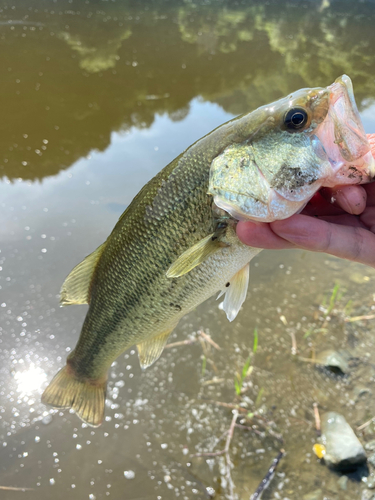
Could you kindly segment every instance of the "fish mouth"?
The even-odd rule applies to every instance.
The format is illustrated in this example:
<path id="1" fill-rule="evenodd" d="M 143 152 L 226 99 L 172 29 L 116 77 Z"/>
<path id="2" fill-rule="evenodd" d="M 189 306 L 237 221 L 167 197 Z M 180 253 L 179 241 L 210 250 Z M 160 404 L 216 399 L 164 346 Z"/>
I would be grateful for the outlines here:
<path id="1" fill-rule="evenodd" d="M 354 97 L 353 88 L 351 80 L 347 75 L 342 75 L 331 85 L 327 87 L 329 94 L 329 108 L 326 118 L 315 133 L 322 145 L 332 167 L 332 174 L 324 185 L 333 185 L 371 182 L 375 175 L 375 162 L 372 156 L 369 142 L 365 133 Z"/>

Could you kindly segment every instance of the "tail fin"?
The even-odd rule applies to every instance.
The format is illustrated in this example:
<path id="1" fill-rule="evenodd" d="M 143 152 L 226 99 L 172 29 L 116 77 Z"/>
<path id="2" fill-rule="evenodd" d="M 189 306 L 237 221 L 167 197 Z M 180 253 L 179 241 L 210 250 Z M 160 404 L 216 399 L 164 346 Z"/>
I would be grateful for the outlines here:
<path id="1" fill-rule="evenodd" d="M 74 373 L 69 366 L 64 366 L 55 376 L 44 392 L 41 399 L 43 403 L 54 407 L 67 408 L 72 408 L 82 420 L 91 426 L 95 427 L 100 426 L 104 418 L 104 414 L 106 390 L 106 380 L 86 380 L 75 377 Z"/>

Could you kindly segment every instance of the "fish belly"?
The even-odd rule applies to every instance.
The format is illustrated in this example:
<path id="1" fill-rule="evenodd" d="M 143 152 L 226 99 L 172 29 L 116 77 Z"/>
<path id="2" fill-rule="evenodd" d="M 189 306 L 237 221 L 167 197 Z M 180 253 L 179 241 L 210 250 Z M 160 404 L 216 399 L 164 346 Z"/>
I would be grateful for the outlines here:
<path id="1" fill-rule="evenodd" d="M 88 313 L 77 347 L 69 357 L 80 372 L 91 378 L 101 377 L 106 372 L 113 361 L 124 351 L 133 346 L 172 331 L 180 319 L 210 297 L 222 290 L 235 274 L 250 262 L 253 257 L 262 250 L 243 245 L 238 239 L 235 244 L 223 249 L 212 256 L 199 266 L 180 278 L 169 279 L 164 275 L 159 278 L 156 288 L 148 293 L 144 292 L 138 304 L 130 309 L 123 305 L 126 315 L 109 330 L 108 325 L 102 325 L 102 331 L 98 326 L 95 321 L 91 321 L 91 316 L 97 317 L 94 306 L 94 314 Z"/>

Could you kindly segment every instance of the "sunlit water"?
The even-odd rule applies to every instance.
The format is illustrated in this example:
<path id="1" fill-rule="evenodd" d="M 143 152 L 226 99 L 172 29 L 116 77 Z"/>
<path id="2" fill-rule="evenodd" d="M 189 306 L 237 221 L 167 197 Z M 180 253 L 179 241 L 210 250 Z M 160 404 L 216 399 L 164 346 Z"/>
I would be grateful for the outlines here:
<path id="1" fill-rule="evenodd" d="M 98 430 L 87 427 L 70 412 L 53 411 L 40 404 L 40 394 L 75 345 L 87 307 L 59 308 L 58 296 L 62 281 L 76 263 L 102 243 L 131 199 L 150 178 L 194 141 L 228 119 L 303 86 L 327 85 L 344 72 L 351 76 L 367 133 L 374 132 L 375 64 L 374 4 L 370 2 L 200 2 L 201 6 L 188 2 L 75 2 L 33 1 L 0 3 L 0 111 L 0 206 L 1 210 L 0 239 L 0 405 L 0 488 L 1 499 L 138 499 L 207 498 L 213 491 L 220 500 L 229 496 L 224 457 L 191 457 L 198 452 L 223 450 L 232 410 L 216 403 L 239 404 L 233 380 L 251 354 L 253 368 L 243 400 L 249 413 L 256 413 L 271 423 L 272 436 L 259 425 L 251 431 L 236 427 L 230 447 L 235 498 L 249 499 L 282 446 L 287 452 L 264 499 L 298 499 L 319 488 L 328 499 L 360 499 L 361 484 L 350 479 L 346 491 L 339 490 L 338 477 L 321 465 L 311 452 L 316 438 L 312 403 L 317 402 L 321 410 L 341 411 L 354 429 L 374 416 L 374 329 L 370 320 L 344 323 L 344 309 L 351 316 L 373 314 L 375 271 L 329 257 L 301 252 L 263 252 L 253 261 L 248 299 L 235 322 L 229 324 L 214 297 L 182 320 L 169 342 L 193 339 L 198 329 L 210 334 L 221 350 L 204 346 L 198 341 L 166 349 L 159 362 L 142 374 L 134 349 L 115 361 L 109 380 L 106 420 Z M 349 376 L 333 376 L 292 355 L 292 334 L 296 339 L 299 357 L 307 358 L 328 348 L 348 350 L 354 356 Z M 326 323 L 322 306 L 337 282 L 342 294 Z M 372 424 L 359 434 L 363 443 L 375 437 Z M 257 353 L 252 354 L 255 327 L 259 337 Z"/>

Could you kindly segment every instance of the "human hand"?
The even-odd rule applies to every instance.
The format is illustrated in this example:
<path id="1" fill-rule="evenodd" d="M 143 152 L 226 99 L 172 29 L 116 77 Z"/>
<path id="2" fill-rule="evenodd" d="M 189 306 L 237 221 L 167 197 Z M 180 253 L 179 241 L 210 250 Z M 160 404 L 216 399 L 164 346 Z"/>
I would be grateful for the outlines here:
<path id="1" fill-rule="evenodd" d="M 315 195 L 302 212 L 287 219 L 269 223 L 262 223 L 247 221 L 240 221 L 237 225 L 237 235 L 242 242 L 253 247 L 272 249 L 298 248 L 313 251 L 322 252 L 375 267 L 375 182 L 367 185 L 354 185 L 337 187 L 333 189 L 323 189 Z"/>

